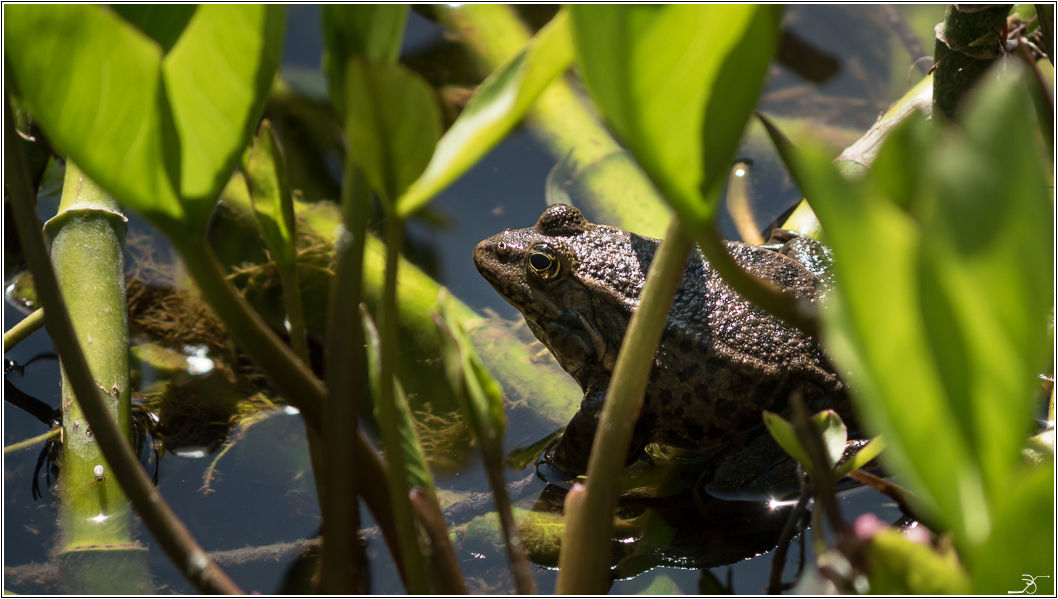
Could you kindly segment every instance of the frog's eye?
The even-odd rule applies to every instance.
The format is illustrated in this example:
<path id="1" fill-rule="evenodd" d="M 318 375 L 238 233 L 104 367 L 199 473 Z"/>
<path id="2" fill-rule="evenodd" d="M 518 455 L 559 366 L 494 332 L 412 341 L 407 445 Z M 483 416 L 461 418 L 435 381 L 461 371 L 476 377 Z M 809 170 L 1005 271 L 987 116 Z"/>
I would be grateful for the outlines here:
<path id="1" fill-rule="evenodd" d="M 560 264 L 558 257 L 552 249 L 545 244 L 538 244 L 531 247 L 526 259 L 527 268 L 529 272 L 545 280 L 555 277 L 558 273 Z"/>

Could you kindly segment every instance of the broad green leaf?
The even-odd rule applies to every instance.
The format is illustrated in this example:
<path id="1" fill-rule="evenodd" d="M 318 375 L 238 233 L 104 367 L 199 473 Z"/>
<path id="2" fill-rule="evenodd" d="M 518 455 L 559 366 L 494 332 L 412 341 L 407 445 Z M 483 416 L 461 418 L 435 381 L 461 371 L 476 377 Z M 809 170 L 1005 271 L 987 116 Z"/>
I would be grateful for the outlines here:
<path id="1" fill-rule="evenodd" d="M 871 594 L 906 595 L 910 594 L 927 595 L 962 594 L 970 592 L 970 579 L 954 550 L 950 547 L 942 553 L 930 546 L 913 542 L 898 531 L 890 529 L 881 532 L 870 539 L 866 546 L 866 553 L 871 565 L 868 576 Z"/>
<path id="2" fill-rule="evenodd" d="M 162 69 L 174 126 L 179 136 L 180 177 L 179 184 L 180 194 L 194 222 L 207 220 L 218 195 L 225 185 L 243 150 L 251 139 L 271 86 L 279 62 L 284 22 L 282 6 L 241 5 L 201 5 L 180 38 L 164 59 Z"/>
<path id="3" fill-rule="evenodd" d="M 705 200 L 723 178 L 761 86 L 778 37 L 778 7 L 722 5 L 703 6 L 681 5 L 658 7 L 599 5 L 576 5 L 572 10 L 577 51 L 587 86 L 607 120 L 637 158 L 656 185 L 689 226 L 703 224 L 713 212 Z"/>
<path id="4" fill-rule="evenodd" d="M 408 12 L 408 4 L 380 4 L 342 5 L 328 4 L 321 7 L 321 20 L 324 39 L 324 49 L 322 68 L 327 77 L 332 105 L 339 116 L 344 115 L 346 107 L 344 99 L 344 79 L 346 64 L 351 57 L 360 57 L 379 62 L 393 63 L 398 55 Z"/>
<path id="5" fill-rule="evenodd" d="M 403 388 L 399 380 L 394 375 L 394 392 L 397 409 L 397 428 L 400 434 L 400 445 L 403 453 L 409 488 L 416 486 L 428 489 L 431 495 L 435 495 L 433 480 L 427 462 Z M 375 402 L 374 414 L 376 419 L 380 419 L 381 415 L 378 407 L 380 370 L 381 366 L 380 355 L 381 342 L 379 332 L 371 316 L 364 310 L 362 314 L 368 360 L 370 385 Z M 384 484 L 382 480 L 377 484 Z"/>
<path id="6" fill-rule="evenodd" d="M 1041 163 L 1029 110 L 1029 100 L 1017 68 L 1010 67 L 1001 78 L 990 78 L 966 104 L 961 116 L 962 132 L 952 131 L 932 153 L 938 193 L 934 204 L 923 209 L 922 302 L 926 322 L 952 407 L 971 445 L 993 498 L 1008 491 L 1010 474 L 1020 461 L 1024 439 L 1030 434 L 1039 374 L 1047 369 L 1051 343 L 1049 329 L 1053 303 L 1053 191 Z"/>
<path id="7" fill-rule="evenodd" d="M 1049 461 L 1033 469 L 1020 468 L 1005 496 L 998 499 L 994 508 L 994 529 L 992 535 L 973 555 L 970 567 L 974 585 L 973 593 L 1006 595 L 1008 592 L 1026 590 L 1024 575 L 1039 576 L 1052 572 L 1054 565 L 1055 496 L 1054 463 Z M 1055 578 L 1041 578 L 1036 580 L 1036 595 L 1054 595 L 1056 587 Z"/>
<path id="8" fill-rule="evenodd" d="M 109 8 L 85 5 L 20 5 L 5 8 L 5 55 L 23 100 L 54 145 L 82 167 L 88 175 L 119 200 L 145 216 L 171 235 L 180 235 L 203 225 L 251 135 L 279 61 L 284 11 L 279 6 L 209 5 L 198 7 L 165 57 L 160 44 Z M 151 29 L 156 36 L 164 28 Z"/>
<path id="9" fill-rule="evenodd" d="M 884 193 L 895 203 L 906 210 L 910 209 L 917 196 L 925 192 L 922 187 L 929 150 L 935 138 L 933 125 L 919 112 L 915 112 L 890 132 L 885 143 L 879 151 L 872 165 L 873 170 L 878 174 L 878 183 Z"/>
<path id="10" fill-rule="evenodd" d="M 438 143 L 432 159 L 421 176 L 398 202 L 399 213 L 405 217 L 419 209 L 437 194 L 476 163 L 515 127 L 550 82 L 566 70 L 574 57 L 569 28 L 569 19 L 566 11 L 560 11 L 527 45 L 525 49 L 489 76 L 480 86 L 457 120 Z"/>
<path id="11" fill-rule="evenodd" d="M 962 433 L 946 396 L 920 308 L 918 264 L 921 244 L 917 222 L 878 190 L 871 175 L 855 185 L 843 179 L 822 149 L 810 146 L 798 151 L 766 121 L 780 154 L 822 223 L 829 245 L 840 258 L 833 263 L 834 287 L 828 293 L 826 309 L 821 311 L 823 318 L 823 342 L 847 380 L 860 413 L 869 429 L 884 435 L 889 446 L 886 456 L 889 465 L 905 477 L 923 509 L 956 531 L 960 538 L 984 539 L 990 526 L 979 470 L 975 466 L 967 438 Z M 870 231 L 873 238 L 885 240 L 885 251 L 880 252 L 863 241 L 863 231 Z"/>
<path id="12" fill-rule="evenodd" d="M 172 179 L 178 175 L 179 163 L 172 151 L 180 145 L 169 119 L 163 118 L 169 111 L 160 76 L 162 55 L 158 44 L 110 10 L 90 5 L 25 5 L 11 5 L 4 8 L 5 58 L 23 99 L 52 144 L 82 168 L 90 177 L 120 201 L 140 211 L 153 220 L 181 220 L 184 215 Z"/>
<path id="13" fill-rule="evenodd" d="M 156 41 L 161 46 L 163 54 L 171 49 L 197 10 L 197 5 L 191 4 L 112 4 L 111 8 L 145 34 Z"/>
<path id="14" fill-rule="evenodd" d="M 884 437 L 878 436 L 873 439 L 849 459 L 835 470 L 835 475 L 837 479 L 841 479 L 853 471 L 862 468 L 879 455 L 885 448 Z"/>
<path id="15" fill-rule="evenodd" d="M 346 125 L 349 147 L 356 161 L 363 169 L 372 187 L 379 195 L 388 211 L 393 211 L 396 201 L 423 171 L 433 154 L 441 130 L 441 115 L 433 90 L 425 80 L 402 65 L 373 62 L 354 57 L 348 62 L 345 79 Z"/>
<path id="16" fill-rule="evenodd" d="M 284 152 L 270 122 L 266 119 L 261 124 L 256 142 L 249 154 L 245 167 L 247 184 L 257 220 L 266 244 L 274 259 L 280 264 L 291 265 L 296 263 L 297 252 L 296 243 L 296 225 L 293 202 L 287 182 L 286 167 Z"/>

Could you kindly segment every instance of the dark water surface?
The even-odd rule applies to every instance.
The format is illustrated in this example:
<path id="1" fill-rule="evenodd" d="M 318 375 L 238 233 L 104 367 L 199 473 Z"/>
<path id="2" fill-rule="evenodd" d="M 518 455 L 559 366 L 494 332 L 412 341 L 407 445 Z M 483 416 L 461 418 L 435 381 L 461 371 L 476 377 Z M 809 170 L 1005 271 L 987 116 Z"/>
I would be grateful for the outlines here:
<path id="1" fill-rule="evenodd" d="M 162 462 L 158 488 L 207 551 L 226 551 L 291 543 L 316 536 L 320 518 L 300 417 L 279 413 L 251 428 L 218 465 L 219 474 L 203 492 L 203 474 L 216 455 L 195 459 L 168 455 Z M 788 10 L 786 24 L 800 39 L 838 60 L 839 72 L 823 84 L 812 84 L 785 66 L 774 64 L 761 107 L 779 115 L 811 117 L 821 125 L 864 132 L 885 107 L 909 87 L 907 54 L 887 24 L 880 7 L 796 6 Z M 557 160 L 524 128 L 513 133 L 467 174 L 436 198 L 430 206 L 450 224 L 443 230 L 414 221 L 409 225 L 410 241 L 433 252 L 439 280 L 475 310 L 491 310 L 509 320 L 518 316 L 476 272 L 469 256 L 475 243 L 504 229 L 531 226 L 544 208 L 545 180 Z M 56 587 L 32 583 L 29 564 L 46 565 L 57 542 L 57 501 L 51 491 L 40 502 L 31 499 L 30 486 L 38 451 L 36 447 L 4 458 L 4 590 L 22 593 L 55 592 Z M 320 55 L 318 7 L 301 5 L 289 7 L 284 69 L 317 68 Z M 763 167 L 751 171 L 758 222 L 767 223 L 798 199 L 797 191 L 780 171 L 766 166 L 771 157 L 748 156 Z M 246 592 L 276 593 L 295 554 L 288 545 L 275 547 L 277 558 L 251 558 L 243 564 L 221 563 Z M 662 592 L 669 583 L 684 594 L 697 593 L 703 574 L 695 569 L 659 568 L 636 578 L 615 583 L 610 593 Z M 459 555 L 466 576 L 471 580 L 471 591 L 508 593 L 513 591 L 502 553 L 494 556 Z M 22 376 L 12 373 L 6 378 L 18 388 L 56 407 L 59 402 L 58 361 L 46 358 L 29 365 Z M 770 553 L 711 571 L 722 582 L 731 574 L 736 593 L 763 593 L 771 565 Z M 161 593 L 193 593 L 141 526 L 139 540 L 151 548 L 151 571 Z M 373 593 L 398 593 L 402 591 L 383 543 L 369 543 Z M 847 493 L 842 502 L 847 520 L 869 510 L 892 522 L 899 514 L 884 498 L 868 490 Z M 3 437 L 5 446 L 47 431 L 42 423 L 4 402 Z M 439 489 L 482 492 L 488 489 L 479 459 L 473 459 L 457 473 L 435 475 Z M 405 57 L 425 51 L 442 40 L 439 28 L 412 12 L 404 48 Z M 53 351 L 47 334 L 40 330 L 7 355 L 20 364 Z M 506 447 L 528 443 L 550 432 L 513 413 Z M 902 9 L 910 24 L 924 36 L 942 16 L 942 7 Z M 556 573 L 541 568 L 536 574 L 540 593 L 551 593 Z M 15 307 L 4 305 L 5 331 L 24 316 Z M 790 550 L 785 579 L 796 576 L 797 542 Z M 538 481 L 520 507 L 530 507 L 545 484 Z M 729 239 L 738 237 L 726 213 L 723 227 Z M 507 473 L 509 481 L 521 480 L 529 471 Z M 42 217 L 47 218 L 56 206 L 42 202 Z"/>

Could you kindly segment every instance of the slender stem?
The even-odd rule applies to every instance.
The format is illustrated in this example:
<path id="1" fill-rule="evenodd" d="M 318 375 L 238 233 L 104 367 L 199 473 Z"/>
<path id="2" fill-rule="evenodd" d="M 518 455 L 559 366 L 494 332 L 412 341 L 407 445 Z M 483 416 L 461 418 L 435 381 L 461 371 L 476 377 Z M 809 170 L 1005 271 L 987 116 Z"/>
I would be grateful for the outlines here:
<path id="1" fill-rule="evenodd" d="M 318 432 L 322 431 L 323 407 L 326 395 L 325 388 L 304 363 L 279 338 L 226 279 L 224 268 L 208 243 L 192 235 L 182 237 L 174 236 L 170 239 L 183 257 L 186 268 L 198 286 L 204 298 L 222 321 L 239 346 L 257 362 L 275 384 L 286 400 L 299 409 L 309 427 Z"/>
<path id="2" fill-rule="evenodd" d="M 534 595 L 538 593 L 527 556 L 515 523 L 503 474 L 503 455 L 493 449 L 482 447 L 487 474 L 505 542 L 505 549 L 518 593 L 524 595 Z"/>
<path id="3" fill-rule="evenodd" d="M 829 460 L 822 435 L 810 421 L 802 396 L 795 394 L 791 401 L 794 428 L 811 461 L 810 477 L 817 501 L 826 514 L 839 541 L 847 536 L 847 526 L 841 514 L 835 495 L 835 483 L 833 470 L 829 466 Z"/>
<path id="4" fill-rule="evenodd" d="M 241 348 L 262 366 L 285 399 L 300 409 L 308 427 L 318 433 L 322 432 L 322 415 L 326 399 L 326 390 L 324 386 L 263 321 L 226 279 L 223 267 L 211 248 L 205 242 L 193 242 L 190 236 L 184 239 L 170 238 L 185 260 L 185 266 L 200 288 L 204 297 L 223 322 Z M 371 510 L 389 542 L 394 544 L 397 537 L 393 507 L 385 486 L 374 482 L 385 479 L 386 468 L 363 434 L 358 429 L 355 433 L 356 462 L 363 475 L 357 489 Z"/>
<path id="5" fill-rule="evenodd" d="M 419 545 L 415 519 L 409 498 L 409 488 L 400 434 L 396 424 L 398 418 L 394 385 L 394 373 L 397 337 L 397 317 L 396 294 L 397 272 L 404 225 L 402 221 L 391 214 L 387 221 L 387 245 L 385 278 L 382 301 L 379 306 L 379 329 L 381 341 L 380 356 L 380 372 L 378 404 L 380 427 L 390 474 L 388 482 L 394 509 L 401 553 L 404 562 L 408 593 L 423 594 L 428 592 L 428 578 L 424 559 Z"/>
<path id="6" fill-rule="evenodd" d="M 785 566 L 787 553 L 790 544 L 798 527 L 798 523 L 803 519 L 808 502 L 812 495 L 810 489 L 806 487 L 794 509 L 789 516 L 780 535 L 776 550 L 773 555 L 767 594 L 780 594 L 784 588 L 782 581 L 782 574 Z"/>
<path id="7" fill-rule="evenodd" d="M 305 321 L 302 306 L 298 271 L 296 262 L 292 264 L 279 263 L 279 273 L 288 324 L 292 351 L 306 364 L 310 364 L 308 349 Z"/>
<path id="8" fill-rule="evenodd" d="M 363 268 L 366 229 L 370 208 L 370 196 L 365 177 L 347 152 L 342 193 L 342 204 L 346 229 L 336 244 L 336 274 L 331 284 L 328 311 L 326 374 L 329 394 L 324 428 L 328 451 L 328 476 L 327 495 L 323 503 L 323 538 L 320 592 L 327 593 L 364 593 L 359 555 L 359 507 L 356 497 L 357 480 L 363 475 L 356 468 L 354 438 L 349 432 L 359 430 L 358 419 L 360 392 L 365 376 L 364 335 L 358 308 L 362 300 Z"/>
<path id="9" fill-rule="evenodd" d="M 560 569 L 555 591 L 560 594 L 606 593 L 611 555 L 611 539 L 617 499 L 619 476 L 625 461 L 634 426 L 641 408 L 649 373 L 673 298 L 681 280 L 693 243 L 681 226 L 678 219 L 674 217 L 651 265 L 641 297 L 640 307 L 633 315 L 620 350 L 589 459 L 585 497 L 576 517 L 567 516 L 567 527 L 559 560 Z"/>
<path id="10" fill-rule="evenodd" d="M 448 538 L 448 534 L 443 516 L 435 499 L 430 492 L 416 486 L 410 493 L 411 503 L 430 540 L 431 548 L 431 568 L 436 593 L 443 595 L 468 594 L 467 589 L 461 575 L 459 564 Z"/>
<path id="11" fill-rule="evenodd" d="M 79 345 L 41 234 L 41 225 L 34 207 L 32 188 L 16 130 L 10 104 L 8 100 L 5 104 L 4 144 L 5 148 L 5 173 L 16 223 L 25 254 L 31 270 L 41 304 L 48 314 L 48 329 L 59 353 L 68 378 L 113 475 L 142 518 L 144 523 L 177 568 L 199 592 L 213 594 L 243 594 L 242 590 L 211 560 L 172 511 L 147 476 L 106 406 Z"/>
<path id="12" fill-rule="evenodd" d="M 42 327 L 45 323 L 44 314 L 43 309 L 38 309 L 26 317 L 3 334 L 4 352 L 8 352 L 30 335 Z"/>
<path id="13" fill-rule="evenodd" d="M 58 436 L 61 430 L 60 428 L 54 428 L 45 433 L 29 439 L 6 446 L 4 448 L 3 452 L 5 456 L 13 454 L 25 449 L 29 448 L 46 441 L 51 438 Z"/>

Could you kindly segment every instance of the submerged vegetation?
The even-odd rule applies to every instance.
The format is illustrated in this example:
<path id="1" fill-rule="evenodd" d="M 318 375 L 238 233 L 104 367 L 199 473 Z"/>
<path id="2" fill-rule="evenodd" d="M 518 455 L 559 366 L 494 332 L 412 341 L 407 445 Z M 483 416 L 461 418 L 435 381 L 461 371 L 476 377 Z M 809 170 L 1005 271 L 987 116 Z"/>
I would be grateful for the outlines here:
<path id="1" fill-rule="evenodd" d="M 54 554 L 63 589 L 76 593 L 137 593 L 152 590 L 144 541 L 132 531 L 133 511 L 190 585 L 203 593 L 242 593 L 223 568 L 244 558 L 206 553 L 165 501 L 138 460 L 136 440 L 150 432 L 161 452 L 214 454 L 202 490 L 213 491 L 226 454 L 276 414 L 297 414 L 304 424 L 321 536 L 273 550 L 300 553 L 280 592 L 370 593 L 364 543 L 384 542 L 404 589 L 410 593 L 537 592 L 536 565 L 559 569 L 556 592 L 605 593 L 613 582 L 662 566 L 702 568 L 701 593 L 726 588 L 707 569 L 774 549 L 771 592 L 1000 593 L 1019 590 L 1024 574 L 1049 575 L 1054 564 L 1053 235 L 1053 11 L 949 8 L 936 56 L 975 56 L 976 78 L 950 77 L 958 58 L 945 59 L 834 163 L 836 151 L 856 137 L 779 117 L 753 114 L 774 59 L 791 59 L 780 6 L 571 6 L 543 15 L 488 4 L 417 8 L 460 38 L 458 55 L 483 77 L 397 60 L 410 8 L 396 4 L 322 7 L 326 93 L 301 93 L 279 66 L 285 10 L 280 6 L 5 6 L 5 189 L 29 272 L 7 294 L 43 311 L 5 334 L 5 352 L 45 322 L 63 366 L 63 400 L 46 456 L 59 467 L 63 541 Z M 619 356 L 585 480 L 547 486 L 530 511 L 520 502 L 534 477 L 508 484 L 504 465 L 534 461 L 550 438 L 505 461 L 503 453 L 511 414 L 556 429 L 576 413 L 581 392 L 524 330 L 475 311 L 442 288 L 406 230 L 409 220 L 436 221 L 429 204 L 524 121 L 557 158 L 547 188 L 548 201 L 573 203 L 639 234 L 665 236 Z M 711 498 L 698 479 L 707 458 L 656 444 L 631 466 L 624 460 L 650 366 L 686 257 L 696 244 L 732 287 L 771 313 L 817 337 L 849 385 L 859 419 L 874 439 L 846 452 L 847 428 L 832 411 L 809 415 L 794 396 L 789 420 L 766 412 L 761 422 L 803 470 L 801 494 L 789 502 L 729 502 Z M 772 145 L 806 201 L 781 226 L 825 239 L 836 257 L 824 306 L 802 305 L 737 266 L 719 239 L 724 200 L 744 230 L 759 230 L 729 180 L 740 147 Z M 891 524 L 869 514 L 849 522 L 835 497 L 852 480 L 893 497 L 903 516 Z M 453 492 L 434 480 L 480 454 L 492 499 Z M 61 215 L 41 225 L 34 204 L 64 171 Z M 119 204 L 169 240 L 173 257 L 151 236 L 130 235 Z M 802 557 L 795 583 L 783 579 L 787 548 L 800 533 Z M 490 570 L 464 577 L 458 554 L 487 559 Z M 827 77 L 825 59 L 803 77 Z M 442 83 L 463 76 L 475 89 Z M 813 561 L 803 564 L 809 528 Z"/>

